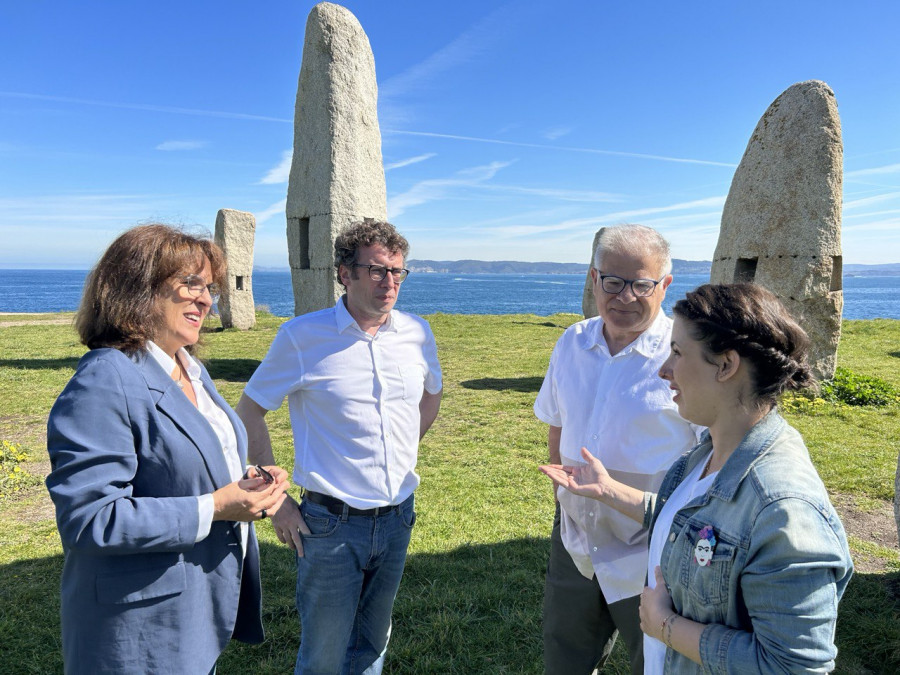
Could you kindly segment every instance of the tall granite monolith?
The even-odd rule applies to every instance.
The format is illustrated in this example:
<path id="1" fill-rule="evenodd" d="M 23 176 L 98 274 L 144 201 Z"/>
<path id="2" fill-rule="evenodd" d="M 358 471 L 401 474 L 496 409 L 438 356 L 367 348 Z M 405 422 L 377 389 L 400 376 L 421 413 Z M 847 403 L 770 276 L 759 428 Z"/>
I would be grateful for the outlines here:
<path id="1" fill-rule="evenodd" d="M 756 126 L 733 180 L 723 211 L 720 232 L 711 270 L 712 283 L 755 281 L 776 294 L 811 337 L 810 364 L 819 380 L 834 376 L 843 302 L 841 238 L 842 168 L 842 140 L 840 120 L 833 91 L 822 81 L 808 81 L 792 85 L 771 104 Z"/>
<path id="2" fill-rule="evenodd" d="M 220 209 L 217 214 L 215 226 L 215 241 L 223 250 L 228 262 L 227 291 L 219 300 L 218 307 L 223 327 L 227 328 L 232 327 L 244 330 L 254 327 L 256 321 L 252 285 L 253 254 L 256 223 L 254 214 L 230 209 Z"/>
<path id="3" fill-rule="evenodd" d="M 308 15 L 295 110 L 293 157 L 287 197 L 287 235 L 296 315 L 332 306 L 342 292 L 333 271 L 333 246 L 336 236 L 350 223 L 368 218 L 387 220 L 386 194 L 377 111 L 377 89 L 374 59 L 368 39 L 356 18 L 347 9 L 331 3 L 319 3 Z"/>
<path id="4" fill-rule="evenodd" d="M 582 306 L 583 314 L 585 319 L 594 317 L 598 315 L 595 297 L 593 291 L 593 282 L 591 277 L 590 270 L 594 264 L 594 259 L 598 243 L 602 233 L 605 228 L 601 228 L 595 233 L 591 248 L 591 256 L 589 262 L 589 266 L 583 291 Z"/>

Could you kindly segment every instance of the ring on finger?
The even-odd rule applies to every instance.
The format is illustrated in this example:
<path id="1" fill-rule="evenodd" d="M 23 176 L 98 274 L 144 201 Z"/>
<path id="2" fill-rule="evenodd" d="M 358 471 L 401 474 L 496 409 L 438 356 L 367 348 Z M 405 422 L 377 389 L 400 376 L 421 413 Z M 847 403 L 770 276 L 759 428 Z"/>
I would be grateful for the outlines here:
<path id="1" fill-rule="evenodd" d="M 268 514 L 267 513 L 267 509 L 262 509 L 260 513 L 260 518 L 263 519 L 267 518 Z"/>

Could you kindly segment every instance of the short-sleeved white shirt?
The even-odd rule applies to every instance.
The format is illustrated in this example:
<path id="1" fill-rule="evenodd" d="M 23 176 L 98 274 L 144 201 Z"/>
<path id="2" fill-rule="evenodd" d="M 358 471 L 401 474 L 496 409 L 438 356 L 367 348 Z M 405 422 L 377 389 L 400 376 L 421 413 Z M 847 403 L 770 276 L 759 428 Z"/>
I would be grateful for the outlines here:
<path id="1" fill-rule="evenodd" d="M 293 481 L 307 489 L 331 495 L 359 509 L 402 503 L 420 483 L 415 469 L 420 428 L 419 404 L 425 390 L 433 395 L 442 389 L 442 377 L 434 337 L 426 320 L 394 309 L 374 337 L 361 330 L 340 299 L 334 307 L 296 317 L 282 325 L 262 363 L 247 383 L 245 393 L 263 408 L 275 411 L 288 396 L 295 451 Z"/>
<path id="2" fill-rule="evenodd" d="M 562 464 L 583 464 L 580 452 L 582 445 L 602 461 L 612 477 L 637 489 L 656 492 L 673 461 L 697 442 L 698 429 L 680 417 L 668 383 L 658 376 L 658 370 L 669 355 L 672 321 L 660 311 L 652 325 L 635 341 L 613 356 L 602 333 L 603 321 L 600 317 L 584 320 L 569 327 L 560 338 L 552 353 L 549 368 L 533 408 L 538 419 L 561 428 L 560 449 Z M 608 603 L 639 595 L 643 587 L 647 558 L 647 533 L 640 524 L 597 501 L 575 495 L 562 488 L 557 491 L 561 507 L 561 537 L 580 573 L 589 578 L 595 574 Z"/>

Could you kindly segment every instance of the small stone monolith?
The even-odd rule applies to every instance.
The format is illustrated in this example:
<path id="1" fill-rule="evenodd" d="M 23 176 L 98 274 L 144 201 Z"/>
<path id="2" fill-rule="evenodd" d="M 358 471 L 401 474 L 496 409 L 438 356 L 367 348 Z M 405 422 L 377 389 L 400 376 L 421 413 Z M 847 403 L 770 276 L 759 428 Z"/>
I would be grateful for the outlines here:
<path id="1" fill-rule="evenodd" d="M 723 212 L 720 231 L 711 271 L 712 283 L 755 281 L 775 293 L 811 337 L 810 363 L 817 378 L 826 380 L 834 375 L 843 307 L 841 235 L 842 173 L 842 140 L 840 120 L 833 91 L 822 81 L 808 81 L 792 85 L 770 105 L 756 127 L 733 179 Z"/>
<path id="2" fill-rule="evenodd" d="M 288 245 L 296 315 L 332 306 L 344 291 L 335 278 L 333 267 L 333 246 L 336 236 L 350 223 L 368 218 L 387 220 L 386 194 L 377 109 L 377 89 L 374 59 L 368 39 L 356 18 L 346 8 L 330 3 L 319 3 L 308 15 L 295 110 L 294 145 L 286 208 Z"/>
<path id="3" fill-rule="evenodd" d="M 594 317 L 598 315 L 595 297 L 593 291 L 593 282 L 591 277 L 590 270 L 594 264 L 594 257 L 601 234 L 605 228 L 601 228 L 595 233 L 591 248 L 591 255 L 583 292 L 582 305 L 583 314 L 585 319 Z"/>
<path id="4" fill-rule="evenodd" d="M 219 300 L 218 307 L 223 327 L 228 328 L 232 327 L 244 330 L 254 327 L 256 320 L 252 284 L 254 241 L 256 224 L 254 214 L 230 209 L 220 209 L 217 214 L 215 228 L 215 241 L 223 250 L 228 262 L 227 291 Z"/>

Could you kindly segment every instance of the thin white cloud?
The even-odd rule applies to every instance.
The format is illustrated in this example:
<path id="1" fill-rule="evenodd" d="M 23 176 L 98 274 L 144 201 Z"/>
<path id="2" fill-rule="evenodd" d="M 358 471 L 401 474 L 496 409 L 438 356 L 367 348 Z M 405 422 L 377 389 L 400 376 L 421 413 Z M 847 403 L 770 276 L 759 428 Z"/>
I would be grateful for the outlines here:
<path id="1" fill-rule="evenodd" d="M 382 101 L 403 97 L 411 93 L 420 93 L 427 89 L 437 80 L 440 75 L 454 68 L 469 64 L 477 58 L 484 55 L 497 43 L 499 38 L 509 33 L 511 27 L 522 14 L 522 8 L 513 3 L 509 3 L 495 10 L 473 25 L 449 43 L 419 63 L 379 83 L 379 96 Z"/>
<path id="2" fill-rule="evenodd" d="M 544 137 L 548 140 L 553 141 L 572 132 L 572 127 L 558 127 L 549 130 L 544 133 Z"/>
<path id="3" fill-rule="evenodd" d="M 427 153 L 406 159 L 384 165 L 384 170 L 388 171 L 422 162 L 427 160 L 436 156 L 437 153 Z"/>
<path id="4" fill-rule="evenodd" d="M 869 231 L 876 232 L 888 231 L 895 235 L 900 231 L 900 218 L 890 218 L 876 221 L 868 221 L 856 224 L 842 224 L 843 232 L 852 231 L 856 234 Z"/>
<path id="5" fill-rule="evenodd" d="M 625 222 L 629 219 L 662 213 L 695 209 L 704 209 L 716 207 L 720 209 L 724 207 L 726 196 L 723 195 L 672 204 L 667 206 L 659 207 L 654 207 L 617 212 L 604 216 L 604 220 L 611 222 Z"/>
<path id="6" fill-rule="evenodd" d="M 208 143 L 205 141 L 173 141 L 166 141 L 156 146 L 155 149 L 161 151 L 186 151 L 199 149 L 205 147 Z"/>
<path id="7" fill-rule="evenodd" d="M 851 178 L 849 179 L 865 176 L 889 174 L 900 173 L 900 163 L 894 164 L 846 172 L 844 174 L 844 179 Z"/>
<path id="8" fill-rule="evenodd" d="M 292 160 L 292 150 L 287 150 L 282 153 L 282 158 L 278 165 L 269 170 L 264 177 L 260 180 L 258 184 L 285 184 L 289 182 L 290 171 Z"/>
<path id="9" fill-rule="evenodd" d="M 890 193 L 882 194 L 848 201 L 844 201 L 842 206 L 844 211 L 856 209 L 888 201 L 894 200 L 900 197 L 900 192 L 892 192 Z"/>
<path id="10" fill-rule="evenodd" d="M 900 209 L 886 209 L 888 210 L 883 210 L 859 213 L 843 214 L 843 221 L 845 221 L 863 218 L 872 218 L 870 217 L 900 214 Z"/>
<path id="11" fill-rule="evenodd" d="M 492 179 L 497 172 L 511 164 L 511 162 L 492 162 L 491 164 L 460 170 L 453 178 L 431 179 L 421 181 L 405 192 L 388 199 L 387 208 L 390 219 L 401 215 L 409 208 L 430 202 L 445 199 L 452 193 L 461 188 L 470 188 Z"/>
<path id="12" fill-rule="evenodd" d="M 152 104 L 128 103 L 83 99 L 70 97 L 54 96 L 17 92 L 0 91 L 0 97 L 43 101 L 124 109 L 169 113 L 198 116 L 284 123 L 294 124 L 292 119 L 279 118 L 241 113 L 164 106 Z"/>
<path id="13" fill-rule="evenodd" d="M 508 141 L 503 140 L 432 132 L 403 130 L 399 129 L 382 129 L 382 133 L 435 138 L 521 147 L 562 151 L 646 159 L 661 161 L 736 168 L 737 164 L 690 158 L 682 158 L 640 153 L 556 145 Z"/>
<path id="14" fill-rule="evenodd" d="M 622 196 L 616 194 L 596 191 L 572 190 L 549 188 L 535 188 L 520 186 L 484 184 L 476 186 L 480 189 L 517 194 L 523 194 L 575 202 L 618 202 L 622 200 Z"/>
<path id="15" fill-rule="evenodd" d="M 726 197 L 717 196 L 659 207 L 636 209 L 574 219 L 569 219 L 555 223 L 528 225 L 513 225 L 489 228 L 495 232 L 508 236 L 535 235 L 543 233 L 568 231 L 580 234 L 588 230 L 594 230 L 601 226 L 632 222 L 640 217 L 642 224 L 656 223 L 657 227 L 674 225 L 680 222 L 690 222 L 711 217 L 719 218 Z M 669 213 L 699 209 L 700 213 L 694 213 L 647 220 L 645 216 Z M 710 208 L 717 209 L 709 212 Z"/>
<path id="16" fill-rule="evenodd" d="M 96 224 L 100 222 L 126 224 L 135 222 L 153 210 L 153 204 L 160 199 L 160 195 L 122 194 L 79 194 L 60 194 L 38 195 L 26 198 L 10 198 L 0 199 L 0 226 L 16 223 L 33 223 L 50 222 L 62 225 Z"/>
<path id="17" fill-rule="evenodd" d="M 254 215 L 257 225 L 263 224 L 276 215 L 284 215 L 286 210 L 286 198 L 273 204 L 262 211 L 255 213 Z"/>

